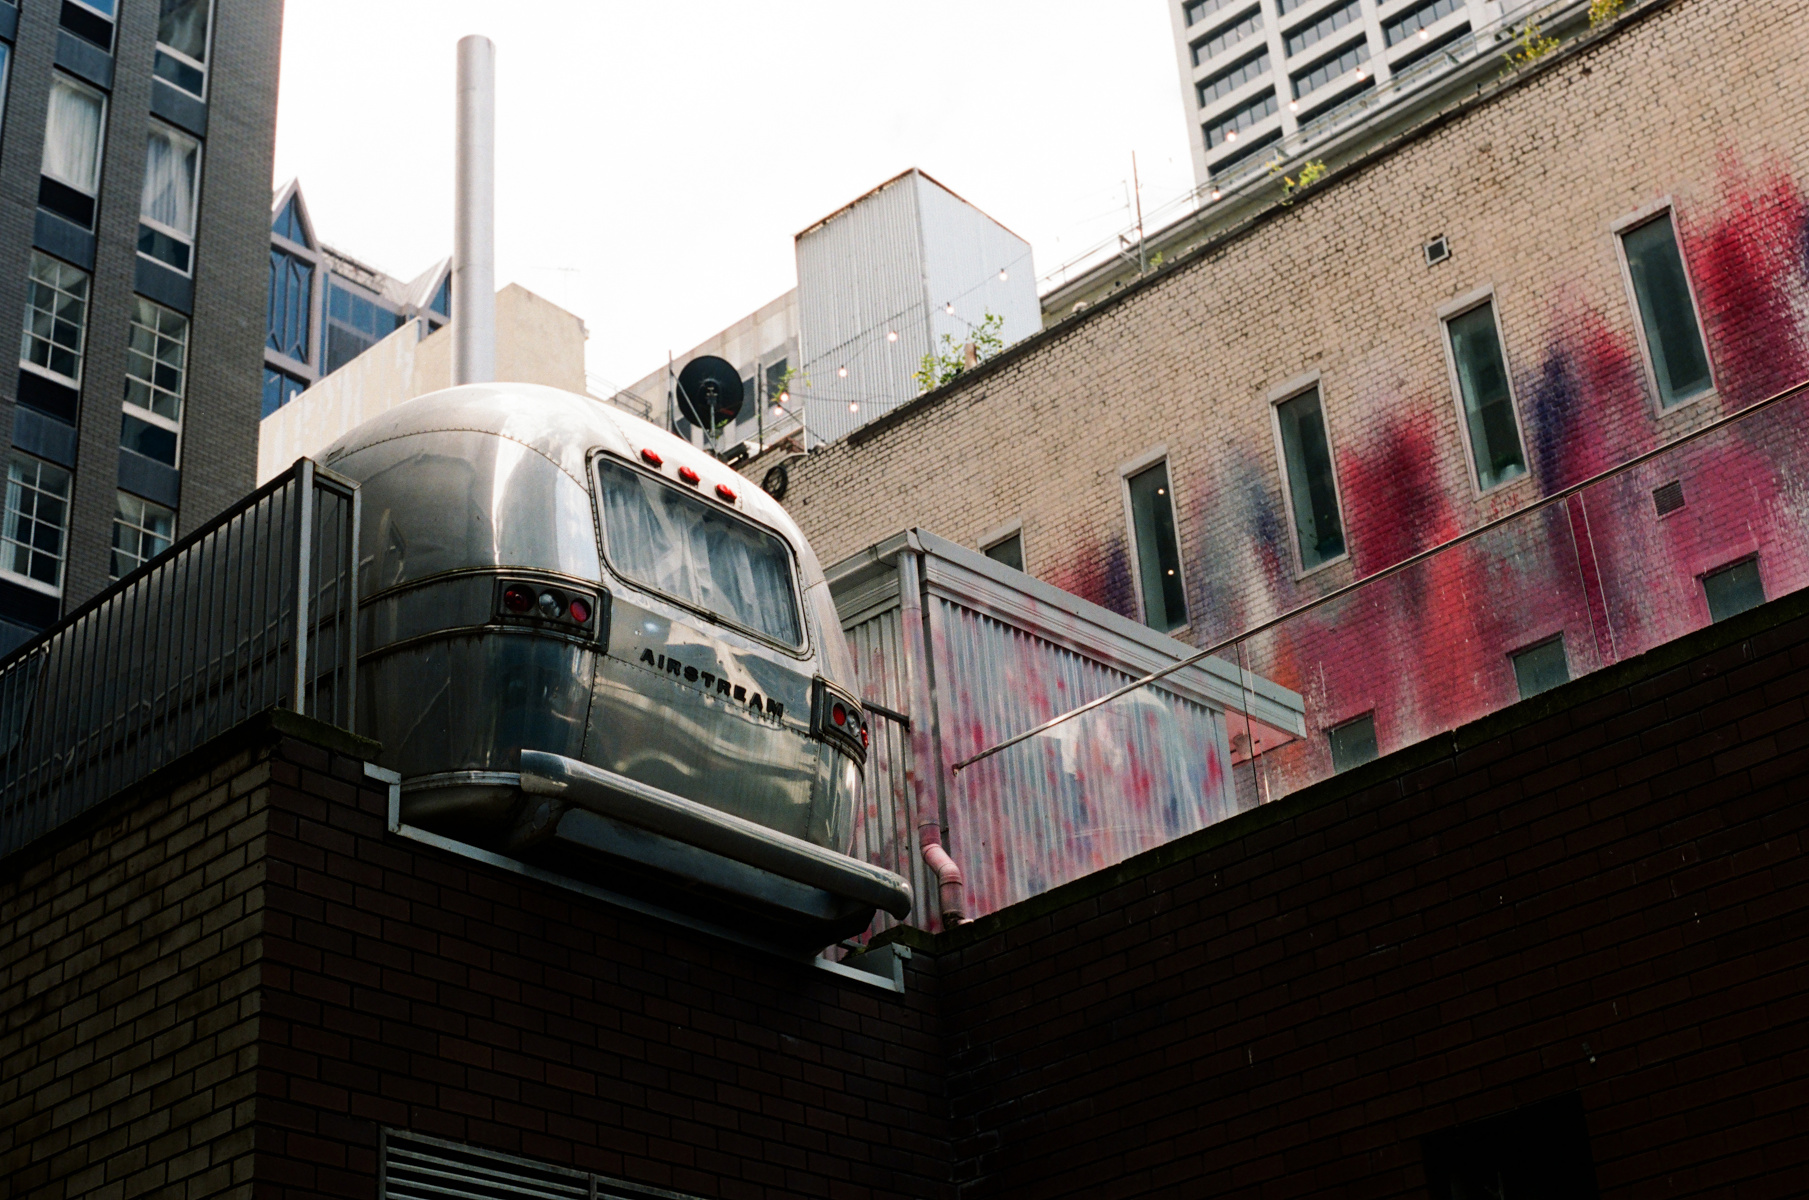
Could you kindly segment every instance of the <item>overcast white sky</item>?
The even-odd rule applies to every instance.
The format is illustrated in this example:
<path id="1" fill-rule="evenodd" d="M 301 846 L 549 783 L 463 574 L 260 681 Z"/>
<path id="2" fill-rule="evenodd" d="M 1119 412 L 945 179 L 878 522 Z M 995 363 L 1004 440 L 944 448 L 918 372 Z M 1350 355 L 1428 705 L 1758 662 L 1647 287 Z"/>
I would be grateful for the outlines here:
<path id="1" fill-rule="evenodd" d="M 275 181 L 300 176 L 319 235 L 336 248 L 407 279 L 450 252 L 455 41 L 465 33 L 487 33 L 498 45 L 498 282 L 517 281 L 577 313 L 589 326 L 588 368 L 619 387 L 794 286 L 793 234 L 906 166 L 919 166 L 1033 243 L 1039 276 L 1127 224 L 1126 185 L 1136 150 L 1146 208 L 1186 191 L 1192 176 L 1165 0 L 660 0 L 296 0 L 286 6 Z"/>

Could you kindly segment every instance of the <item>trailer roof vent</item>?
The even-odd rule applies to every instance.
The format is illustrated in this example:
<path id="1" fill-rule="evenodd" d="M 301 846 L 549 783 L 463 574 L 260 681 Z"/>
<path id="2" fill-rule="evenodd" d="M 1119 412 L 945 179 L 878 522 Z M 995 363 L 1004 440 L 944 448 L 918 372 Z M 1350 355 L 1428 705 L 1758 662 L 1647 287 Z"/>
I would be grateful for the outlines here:
<path id="1" fill-rule="evenodd" d="M 1681 481 L 1671 481 L 1654 490 L 1653 498 L 1656 516 L 1663 517 L 1686 506 Z"/>

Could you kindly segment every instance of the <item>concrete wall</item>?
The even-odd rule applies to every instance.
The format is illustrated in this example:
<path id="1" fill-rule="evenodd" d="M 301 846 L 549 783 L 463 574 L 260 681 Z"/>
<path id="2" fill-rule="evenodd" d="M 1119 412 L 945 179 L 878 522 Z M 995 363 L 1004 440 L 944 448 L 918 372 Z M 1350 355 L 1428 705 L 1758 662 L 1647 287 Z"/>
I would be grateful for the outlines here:
<path id="1" fill-rule="evenodd" d="M 1486 90 L 1470 103 L 1054 328 L 952 386 L 791 467 L 787 506 L 828 563 L 914 524 L 974 546 L 984 534 L 1021 520 L 1026 563 L 1032 574 L 1131 617 L 1139 615 L 1120 468 L 1148 453 L 1168 454 L 1193 643 L 1233 635 L 1809 378 L 1809 92 L 1796 84 L 1809 43 L 1809 4 L 1797 0 L 1746 8 L 1736 22 L 1713 0 L 1652 0 L 1603 34 Z M 1595 647 L 1604 609 L 1613 625 L 1609 659 L 1706 623 L 1698 572 L 1756 551 L 1772 596 L 1809 582 L 1809 508 L 1801 494 L 1804 405 L 1756 419 L 1679 469 L 1693 507 L 1684 523 L 1658 524 L 1650 492 L 1668 479 L 1639 477 L 1590 499 L 1585 518 L 1449 557 L 1383 603 L 1360 630 L 1329 613 L 1312 658 L 1276 653 L 1252 666 L 1313 698 L 1317 731 L 1375 705 L 1402 713 L 1398 729 L 1378 728 L 1385 750 L 1474 718 L 1515 694 L 1508 653 L 1560 628 L 1570 644 Z M 1614 233 L 1617 222 L 1665 200 L 1674 204 L 1720 389 L 1712 396 L 1661 414 L 1648 378 Z M 1466 454 L 1439 315 L 1440 306 L 1492 286 L 1530 473 L 1506 487 L 1479 496 Z M 1349 557 L 1315 573 L 1299 573 L 1278 466 L 1270 398 L 1316 378 L 1327 412 Z M 1449 650 L 1448 669 L 1398 673 L 1377 664 L 1416 663 Z M 1579 581 L 1578 544 L 1602 557 L 1600 582 Z M 1453 255 L 1429 267 L 1422 244 L 1442 233 Z"/>
<path id="2" fill-rule="evenodd" d="M 317 455 L 350 429 L 403 401 L 451 386 L 451 323 L 423 339 L 421 321 L 406 325 L 260 422 L 257 480 L 261 483 L 287 469 L 298 457 Z M 582 394 L 586 391 L 583 362 L 586 333 L 582 320 L 517 284 L 508 284 L 496 294 L 497 379 L 543 384 Z"/>

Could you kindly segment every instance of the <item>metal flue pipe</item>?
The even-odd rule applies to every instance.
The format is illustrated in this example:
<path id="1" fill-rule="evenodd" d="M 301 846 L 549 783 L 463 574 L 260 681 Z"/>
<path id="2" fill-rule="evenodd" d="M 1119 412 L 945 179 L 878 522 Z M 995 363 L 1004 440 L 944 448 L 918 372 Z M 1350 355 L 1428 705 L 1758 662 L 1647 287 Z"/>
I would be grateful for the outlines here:
<path id="1" fill-rule="evenodd" d="M 494 219 L 495 213 L 495 46 L 489 38 L 473 34 L 459 40 L 457 52 L 457 90 L 454 252 L 452 274 L 453 383 L 457 385 L 495 381 Z"/>

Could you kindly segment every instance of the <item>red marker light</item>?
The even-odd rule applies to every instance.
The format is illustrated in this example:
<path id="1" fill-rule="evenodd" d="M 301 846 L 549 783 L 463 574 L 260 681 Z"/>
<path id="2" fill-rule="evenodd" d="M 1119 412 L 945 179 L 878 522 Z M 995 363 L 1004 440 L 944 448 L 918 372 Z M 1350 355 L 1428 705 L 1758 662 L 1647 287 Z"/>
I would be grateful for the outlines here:
<path id="1" fill-rule="evenodd" d="M 589 602 L 582 598 L 574 598 L 570 603 L 568 611 L 573 621 L 579 624 L 587 624 L 590 618 L 590 609 Z"/>
<path id="2" fill-rule="evenodd" d="M 657 469 L 663 465 L 663 460 L 661 456 L 651 449 L 643 448 L 640 452 L 640 456 L 645 462 Z"/>
<path id="3" fill-rule="evenodd" d="M 736 499 L 736 493 L 726 485 L 722 484 L 717 484 L 715 490 L 719 497 L 728 502 L 733 503 Z"/>
<path id="4" fill-rule="evenodd" d="M 863 748 L 870 748 L 870 735 L 867 727 L 863 726 L 861 730 L 861 737 Z"/>
<path id="5" fill-rule="evenodd" d="M 848 716 L 847 712 L 842 704 L 836 703 L 832 708 L 831 716 L 834 723 L 839 727 L 847 725 Z"/>
<path id="6" fill-rule="evenodd" d="M 680 479 L 688 484 L 695 486 L 700 482 L 700 475 L 695 470 L 688 466 L 680 466 L 677 473 Z"/>
<path id="7" fill-rule="evenodd" d="M 533 609 L 537 602 L 535 595 L 530 589 L 518 585 L 507 588 L 503 595 L 503 604 L 506 610 L 517 615 L 525 615 Z"/>

